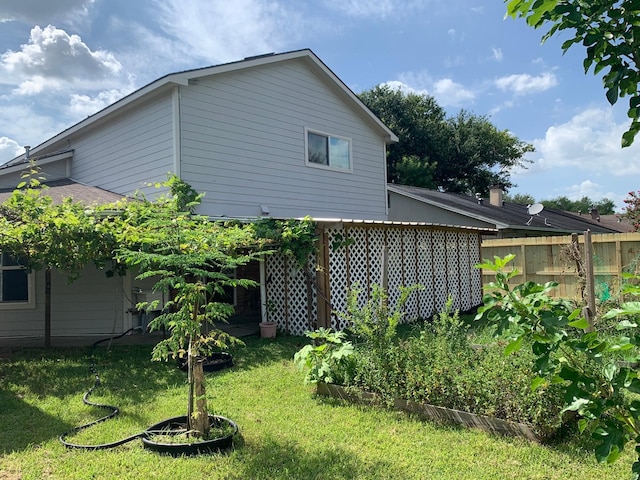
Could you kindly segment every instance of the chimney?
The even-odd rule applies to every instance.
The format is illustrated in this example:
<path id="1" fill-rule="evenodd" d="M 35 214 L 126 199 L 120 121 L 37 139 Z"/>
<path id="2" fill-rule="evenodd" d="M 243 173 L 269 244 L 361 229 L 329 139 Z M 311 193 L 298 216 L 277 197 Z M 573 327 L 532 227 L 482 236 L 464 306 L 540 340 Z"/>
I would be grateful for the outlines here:
<path id="1" fill-rule="evenodd" d="M 492 206 L 503 207 L 503 187 L 500 185 L 493 185 L 489 187 L 490 197 L 490 203 Z"/>
<path id="2" fill-rule="evenodd" d="M 593 220 L 600 221 L 600 216 L 597 208 L 592 206 L 590 210 L 591 217 Z"/>

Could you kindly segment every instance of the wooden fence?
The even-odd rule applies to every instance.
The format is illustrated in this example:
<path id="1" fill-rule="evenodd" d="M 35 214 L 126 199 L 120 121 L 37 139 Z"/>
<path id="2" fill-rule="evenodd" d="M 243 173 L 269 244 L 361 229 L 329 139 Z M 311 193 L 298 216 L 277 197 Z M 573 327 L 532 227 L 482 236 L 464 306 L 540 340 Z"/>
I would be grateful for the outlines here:
<path id="1" fill-rule="evenodd" d="M 515 259 L 509 264 L 509 268 L 515 268 L 521 273 L 512 279 L 513 285 L 528 281 L 543 283 L 555 280 L 560 286 L 553 292 L 557 297 L 581 299 L 584 282 L 578 274 L 578 268 L 571 250 L 572 236 L 551 236 L 549 237 L 537 237 L 484 240 L 481 245 L 481 255 L 483 259 L 493 259 L 494 256 L 503 257 L 510 253 L 516 255 Z M 622 272 L 640 273 L 640 233 L 622 233 L 618 234 L 592 234 L 594 283 L 596 300 L 602 302 L 616 294 L 620 285 Z M 483 287 L 493 280 L 494 276 L 492 272 L 482 271 Z M 584 259 L 584 235 L 577 235 L 579 252 Z"/>

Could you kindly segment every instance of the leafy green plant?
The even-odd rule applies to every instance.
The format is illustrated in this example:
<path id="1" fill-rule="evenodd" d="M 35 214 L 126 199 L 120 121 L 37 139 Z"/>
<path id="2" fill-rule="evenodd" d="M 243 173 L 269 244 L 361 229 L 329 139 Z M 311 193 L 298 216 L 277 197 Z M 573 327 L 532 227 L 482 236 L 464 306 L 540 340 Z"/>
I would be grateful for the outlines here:
<path id="1" fill-rule="evenodd" d="M 308 332 L 306 336 L 315 342 L 307 345 L 294 354 L 294 362 L 302 372 L 306 370 L 305 383 L 315 383 L 319 382 L 345 384 L 351 375 L 354 367 L 353 346 L 350 342 L 345 340 L 347 335 L 343 332 L 336 332 L 324 327 L 312 332 Z"/>
<path id="2" fill-rule="evenodd" d="M 360 295 L 362 291 L 357 284 L 348 291 L 346 312 L 337 312 L 338 317 L 346 323 L 351 331 L 379 355 L 390 347 L 397 333 L 397 327 L 401 322 L 404 315 L 403 309 L 410 295 L 415 291 L 424 288 L 420 284 L 408 287 L 400 287 L 400 296 L 392 309 L 388 306 L 389 295 L 379 284 L 372 284 L 370 296 L 364 305 L 360 306 Z"/>
<path id="3" fill-rule="evenodd" d="M 578 427 L 581 432 L 589 432 L 596 442 L 595 454 L 598 461 L 613 462 L 620 456 L 628 442 L 634 442 L 640 455 L 640 401 L 637 396 L 640 392 L 640 373 L 637 369 L 640 359 L 637 347 L 640 343 L 640 332 L 635 321 L 625 320 L 618 323 L 619 334 L 603 339 L 598 330 L 586 332 L 590 325 L 580 314 L 580 309 L 572 310 L 567 302 L 552 299 L 547 293 L 555 284 L 540 285 L 530 282 L 510 288 L 507 281 L 519 272 L 514 270 L 506 274 L 504 268 L 515 256 L 509 255 L 504 258 L 495 257 L 493 262 L 486 260 L 477 267 L 496 272 L 496 281 L 489 285 L 490 290 L 483 298 L 484 304 L 478 311 L 478 319 L 486 320 L 495 325 L 497 334 L 505 335 L 509 340 L 504 352 L 509 353 L 520 350 L 527 340 L 535 357 L 532 367 L 536 375 L 531 382 L 534 389 L 551 384 L 559 385 L 563 391 L 566 412 L 574 412 L 579 416 Z M 621 315 L 637 316 L 640 311 L 640 302 L 626 302 L 621 308 L 610 311 L 605 318 Z M 633 479 L 640 478 L 640 458 L 632 466 Z M 637 286 L 628 286 L 628 294 L 638 294 Z"/>
<path id="4" fill-rule="evenodd" d="M 223 350 L 241 341 L 214 326 L 216 322 L 225 321 L 233 312 L 233 306 L 217 299 L 224 298 L 225 287 L 248 287 L 257 285 L 254 281 L 233 277 L 234 268 L 259 257 L 259 248 L 252 250 L 256 245 L 254 232 L 251 226 L 234 223 L 211 222 L 207 217 L 192 214 L 201 198 L 191 187 L 175 176 L 171 176 L 164 186 L 171 192 L 153 202 L 141 200 L 119 204 L 120 215 L 109 221 L 121 246 L 117 252 L 119 260 L 140 271 L 138 279 L 151 278 L 157 280 L 152 291 L 163 291 L 169 300 L 164 306 L 163 312 L 149 324 L 151 330 L 167 329 L 169 336 L 154 346 L 152 358 L 158 360 L 187 356 L 189 390 L 187 406 L 188 436 L 208 437 L 210 429 L 202 362 L 197 360 L 215 351 Z M 144 305 L 137 308 L 158 309 L 157 305 Z"/>

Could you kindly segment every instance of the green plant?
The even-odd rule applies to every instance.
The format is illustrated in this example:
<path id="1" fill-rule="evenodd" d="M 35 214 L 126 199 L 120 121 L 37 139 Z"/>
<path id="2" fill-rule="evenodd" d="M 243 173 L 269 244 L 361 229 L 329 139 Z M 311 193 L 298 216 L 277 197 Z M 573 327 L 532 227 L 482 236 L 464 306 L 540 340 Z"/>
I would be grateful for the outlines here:
<path id="1" fill-rule="evenodd" d="M 345 384 L 354 368 L 353 359 L 354 348 L 351 342 L 345 340 L 346 336 L 345 332 L 336 332 L 324 327 L 312 332 L 308 332 L 306 336 L 315 342 L 307 345 L 294 354 L 294 362 L 301 371 L 306 371 L 305 382 L 310 383 L 320 382 Z"/>
<path id="2" fill-rule="evenodd" d="M 288 258 L 292 259 L 295 264 L 298 268 L 302 268 L 308 264 L 311 255 L 316 253 L 318 237 L 316 231 L 316 223 L 308 216 L 301 220 L 295 219 L 279 220 L 271 218 L 261 219 L 253 224 L 256 237 L 266 240 L 268 244 L 275 246 L 277 250 Z"/>
<path id="3" fill-rule="evenodd" d="M 384 288 L 377 284 L 372 284 L 370 296 L 364 305 L 360 306 L 360 295 L 362 291 L 356 283 L 349 291 L 347 297 L 347 307 L 346 312 L 337 312 L 338 317 L 346 323 L 349 329 L 375 352 L 381 354 L 390 347 L 397 333 L 397 328 L 404 315 L 403 308 L 411 294 L 415 291 L 424 288 L 420 284 L 408 287 L 400 287 L 400 296 L 392 309 L 388 306 L 389 297 Z"/>
<path id="4" fill-rule="evenodd" d="M 640 374 L 636 367 L 640 362 L 639 347 L 640 335 L 636 322 L 625 320 L 618 323 L 619 335 L 603 339 L 598 330 L 586 332 L 591 326 L 580 315 L 580 309 L 571 310 L 567 302 L 552 299 L 547 294 L 556 284 L 540 285 L 530 281 L 510 289 L 508 280 L 519 273 L 515 270 L 505 274 L 504 268 L 515 256 L 510 254 L 504 258 L 495 257 L 493 262 L 485 260 L 478 268 L 495 271 L 496 281 L 491 283 L 489 292 L 483 298 L 484 304 L 478 311 L 478 319 L 487 320 L 496 326 L 496 333 L 506 335 L 509 340 L 504 352 L 510 353 L 521 349 L 526 340 L 536 358 L 532 366 L 537 375 L 532 381 L 532 389 L 550 384 L 560 385 L 563 391 L 566 411 L 574 412 L 579 415 L 578 427 L 581 432 L 589 431 L 596 442 L 595 455 L 599 461 L 613 462 L 620 456 L 628 442 L 636 444 L 636 452 L 640 455 L 640 401 L 637 396 L 640 392 Z M 637 315 L 640 311 L 640 302 L 630 302 L 606 314 L 605 318 L 621 315 Z M 640 458 L 632 466 L 633 479 L 640 478 Z M 630 285 L 627 293 L 636 294 L 640 291 L 636 286 Z"/>
<path id="5" fill-rule="evenodd" d="M 157 360 L 187 356 L 189 390 L 187 405 L 188 434 L 208 438 L 210 428 L 202 363 L 196 360 L 216 350 L 223 350 L 241 341 L 214 326 L 216 322 L 225 321 L 233 312 L 233 306 L 216 299 L 224 296 L 226 287 L 254 287 L 257 282 L 233 277 L 235 267 L 246 264 L 260 255 L 250 248 L 255 246 L 254 230 L 250 226 L 234 223 L 211 222 L 207 217 L 192 214 L 201 198 L 191 187 L 172 175 L 164 185 L 171 193 L 152 202 L 141 199 L 119 205 L 120 215 L 110 221 L 117 232 L 119 260 L 140 271 L 138 279 L 152 278 L 156 280 L 152 291 L 163 291 L 170 300 L 164 306 L 163 312 L 149 324 L 151 331 L 166 328 L 170 335 L 155 346 L 152 359 Z M 158 309 L 157 305 L 140 304 L 137 308 Z"/>

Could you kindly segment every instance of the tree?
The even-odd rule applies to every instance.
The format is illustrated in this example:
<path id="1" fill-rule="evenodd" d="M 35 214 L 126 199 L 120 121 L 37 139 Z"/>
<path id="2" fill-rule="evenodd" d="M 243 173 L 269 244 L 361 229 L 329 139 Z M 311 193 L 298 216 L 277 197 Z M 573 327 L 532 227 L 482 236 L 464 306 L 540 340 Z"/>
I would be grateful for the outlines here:
<path id="1" fill-rule="evenodd" d="M 513 186 L 509 178 L 510 168 L 525 165 L 524 154 L 533 151 L 533 146 L 521 141 L 507 131 L 500 131 L 485 118 L 463 110 L 450 119 L 432 96 L 411 93 L 407 94 L 387 86 L 378 86 L 359 95 L 362 100 L 399 138 L 399 142 L 389 147 L 387 159 L 388 182 L 411 185 L 459 193 L 487 193 L 490 185 L 500 184 L 507 188 Z"/>
<path id="2" fill-rule="evenodd" d="M 614 214 L 615 204 L 612 199 L 604 198 L 598 201 L 593 200 L 587 196 L 584 196 L 578 200 L 574 201 L 565 196 L 560 196 L 553 199 L 540 201 L 546 208 L 553 208 L 576 213 L 577 212 L 588 214 L 594 209 L 596 209 L 600 215 L 609 215 Z"/>
<path id="3" fill-rule="evenodd" d="M 233 306 L 217 299 L 224 296 L 226 287 L 255 287 L 257 282 L 234 277 L 235 268 L 261 256 L 252 225 L 235 222 L 214 222 L 193 213 L 202 196 L 176 176 L 170 176 L 164 187 L 169 187 L 170 193 L 152 202 L 142 197 L 132 201 L 124 201 L 114 206 L 102 207 L 117 212 L 116 216 L 103 220 L 114 233 L 118 245 L 117 258 L 130 268 L 139 270 L 138 279 L 153 278 L 157 280 L 152 291 L 163 291 L 170 299 L 165 305 L 163 312 L 149 324 L 151 331 L 166 328 L 170 335 L 155 346 L 152 353 L 153 360 L 165 360 L 169 358 L 187 358 L 189 389 L 187 399 L 187 429 L 191 436 L 207 438 L 210 425 L 201 359 L 215 350 L 225 349 L 240 341 L 215 327 L 216 322 L 225 321 L 233 312 Z M 140 305 L 140 308 L 157 309 L 156 305 Z"/>
<path id="4" fill-rule="evenodd" d="M 504 197 L 506 202 L 514 203 L 521 205 L 531 205 L 537 202 L 534 197 L 528 194 L 516 194 L 512 196 L 508 194 Z"/>
<path id="5" fill-rule="evenodd" d="M 359 97 L 401 140 L 397 143 L 390 146 L 387 157 L 387 164 L 388 182 L 405 183 L 411 179 L 407 175 L 424 166 L 428 172 L 430 165 L 436 165 L 442 161 L 443 146 L 446 142 L 446 133 L 442 127 L 446 119 L 446 113 L 443 108 L 439 106 L 433 97 L 427 95 L 405 94 L 399 90 L 386 85 L 379 85 L 370 90 L 362 92 Z M 434 188 L 436 184 L 431 184 L 422 177 L 420 186 Z M 403 165 L 397 172 L 401 162 L 407 162 Z"/>
<path id="6" fill-rule="evenodd" d="M 582 44 L 586 49 L 586 56 L 583 62 L 585 75 L 593 65 L 593 73 L 597 74 L 607 68 L 603 76 L 603 83 L 607 99 L 611 105 L 615 104 L 619 97 L 629 96 L 628 117 L 632 120 L 628 130 L 622 135 L 622 147 L 630 146 L 640 129 L 640 93 L 638 89 L 640 78 L 640 4 L 637 0 L 595 1 L 571 0 L 507 0 L 507 16 L 525 18 L 527 24 L 535 28 L 551 26 L 542 38 L 543 42 L 560 32 L 568 33 L 570 37 L 563 43 L 561 48 L 565 53 L 574 44 Z"/>
<path id="7" fill-rule="evenodd" d="M 94 264 L 101 269 L 112 260 L 114 247 L 110 237 L 103 236 L 96 228 L 95 218 L 88 212 L 85 205 L 66 199 L 60 203 L 55 203 L 47 193 L 47 187 L 42 184 L 39 170 L 33 162 L 29 169 L 23 176 L 23 180 L 7 199 L 0 206 L 0 252 L 9 255 L 20 265 L 30 272 L 45 270 L 45 346 L 50 347 L 51 331 L 51 271 L 55 269 L 66 273 L 69 281 L 75 281 L 87 264 Z M 107 270 L 110 275 L 114 270 Z"/>
<path id="8" fill-rule="evenodd" d="M 624 216 L 632 222 L 634 232 L 640 231 L 640 190 L 636 192 L 633 191 L 629 192 L 628 197 L 623 200 L 626 205 L 625 210 Z"/>

